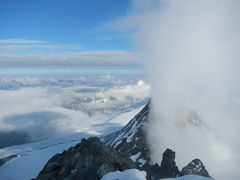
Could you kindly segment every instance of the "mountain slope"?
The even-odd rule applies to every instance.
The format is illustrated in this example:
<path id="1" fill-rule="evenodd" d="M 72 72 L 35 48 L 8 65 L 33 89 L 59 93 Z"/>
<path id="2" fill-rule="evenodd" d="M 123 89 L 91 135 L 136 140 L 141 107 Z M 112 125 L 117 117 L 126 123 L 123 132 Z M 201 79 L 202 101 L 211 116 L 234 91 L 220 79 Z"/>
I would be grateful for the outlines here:
<path id="1" fill-rule="evenodd" d="M 149 159 L 150 161 L 150 154 L 147 146 L 146 145 L 144 126 L 147 122 L 148 121 L 149 109 L 149 103 L 122 129 L 119 131 L 106 136 L 102 138 L 102 140 L 106 145 L 111 147 L 115 149 L 119 152 L 123 153 L 130 157 L 138 166 L 142 167 Z"/>

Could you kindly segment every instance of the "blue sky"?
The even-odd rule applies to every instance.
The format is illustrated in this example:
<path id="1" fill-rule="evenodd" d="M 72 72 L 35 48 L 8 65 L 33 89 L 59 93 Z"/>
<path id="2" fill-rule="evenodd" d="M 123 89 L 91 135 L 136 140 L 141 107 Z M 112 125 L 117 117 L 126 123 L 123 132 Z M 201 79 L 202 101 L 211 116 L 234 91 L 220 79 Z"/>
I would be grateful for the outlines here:
<path id="1" fill-rule="evenodd" d="M 105 23 L 110 22 L 120 17 L 127 15 L 131 5 L 131 0 L 54 0 L 0 0 L 0 39 L 30 39 L 53 42 L 55 43 L 74 44 L 78 44 L 85 50 L 128 50 L 132 48 L 128 40 L 117 33 L 104 30 L 101 28 Z"/>
<path id="2" fill-rule="evenodd" d="M 134 0 L 0 0 L 0 68 L 13 67 L 32 67 L 39 66 L 50 67 L 54 66 L 69 67 L 98 66 L 123 66 L 130 67 L 135 66 L 137 60 L 134 54 L 134 47 L 130 41 L 131 31 L 115 29 L 118 21 L 127 17 L 130 15 L 134 5 Z"/>

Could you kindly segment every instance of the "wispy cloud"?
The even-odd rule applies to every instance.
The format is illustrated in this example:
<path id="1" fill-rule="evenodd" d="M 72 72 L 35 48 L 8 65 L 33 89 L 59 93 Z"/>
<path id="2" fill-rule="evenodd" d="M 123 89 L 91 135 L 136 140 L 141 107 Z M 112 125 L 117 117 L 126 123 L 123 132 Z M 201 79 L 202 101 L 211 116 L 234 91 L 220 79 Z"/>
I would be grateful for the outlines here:
<path id="1" fill-rule="evenodd" d="M 103 51 L 83 51 L 81 46 L 77 44 L 73 44 L 53 43 L 45 41 L 32 40 L 18 39 L 2 39 L 0 42 L 0 67 L 7 67 L 12 66 L 16 67 L 23 66 L 66 66 L 70 67 L 89 66 L 136 66 L 137 62 L 137 59 L 134 53 L 126 51 L 119 50 Z"/>
<path id="2" fill-rule="evenodd" d="M 47 55 L 39 54 L 17 55 L 0 55 L 0 67 L 19 66 L 28 66 L 32 67 L 37 66 L 67 66 L 72 67 L 91 66 L 136 66 L 137 64 L 137 59 L 134 53 L 129 52 L 125 51 L 95 51 L 91 52 L 85 51 L 87 52 L 66 53 L 58 55 Z"/>
<path id="3" fill-rule="evenodd" d="M 10 54 L 15 54 L 16 49 L 20 55 L 22 52 L 18 50 L 28 50 L 28 52 L 25 51 L 24 53 L 25 53 L 30 54 L 34 51 L 32 50 L 43 50 L 52 49 L 70 52 L 73 51 L 80 50 L 83 48 L 78 44 L 70 44 L 60 43 L 56 43 L 45 41 L 34 40 L 24 39 L 0 39 L 0 53 L 9 55 Z"/>
<path id="4" fill-rule="evenodd" d="M 27 39 L 0 39 L 0 44 L 35 44 L 50 43 L 46 41 L 33 40 Z"/>

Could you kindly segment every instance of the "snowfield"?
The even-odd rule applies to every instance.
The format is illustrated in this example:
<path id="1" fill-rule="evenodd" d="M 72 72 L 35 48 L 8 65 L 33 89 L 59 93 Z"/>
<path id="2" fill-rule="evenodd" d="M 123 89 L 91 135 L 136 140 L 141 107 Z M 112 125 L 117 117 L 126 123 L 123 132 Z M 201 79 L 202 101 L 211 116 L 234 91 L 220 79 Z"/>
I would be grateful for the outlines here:
<path id="1" fill-rule="evenodd" d="M 146 180 L 146 172 L 144 171 L 140 171 L 136 169 L 129 169 L 122 172 L 119 172 L 119 171 L 107 173 L 107 174 L 103 176 L 101 180 L 128 180 L 126 179 L 133 180 Z"/>

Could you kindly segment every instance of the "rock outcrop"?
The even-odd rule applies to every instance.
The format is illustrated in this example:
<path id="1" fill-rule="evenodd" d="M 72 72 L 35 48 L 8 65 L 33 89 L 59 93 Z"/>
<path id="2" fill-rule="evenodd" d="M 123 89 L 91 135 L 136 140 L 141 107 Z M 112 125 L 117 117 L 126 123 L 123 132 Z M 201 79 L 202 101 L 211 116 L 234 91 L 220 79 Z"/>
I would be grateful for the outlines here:
<path id="1" fill-rule="evenodd" d="M 196 175 L 207 177 L 210 177 L 208 172 L 203 164 L 200 159 L 194 159 L 193 161 L 188 164 L 188 165 L 184 167 L 180 173 L 180 176 L 189 175 L 193 174 Z"/>
<path id="2" fill-rule="evenodd" d="M 159 167 L 159 172 L 156 172 L 156 173 L 158 176 L 158 178 L 171 178 L 176 177 L 179 173 L 178 167 L 176 166 L 175 159 L 175 152 L 170 149 L 167 149 L 163 154 L 163 156 L 160 168 Z"/>
<path id="3" fill-rule="evenodd" d="M 8 161 L 9 161 L 17 157 L 17 155 L 15 154 L 13 155 L 11 155 L 0 159 L 0 167 Z"/>
<path id="4" fill-rule="evenodd" d="M 122 171 L 131 168 L 135 168 L 134 163 L 127 157 L 114 150 L 109 147 L 105 146 L 97 137 L 92 137 L 87 140 L 83 139 L 81 143 L 70 149 L 54 156 L 50 159 L 43 169 L 37 177 L 38 180 L 47 180 L 45 179 L 58 180 L 64 179 L 71 180 L 75 179 L 82 180 L 95 180 L 99 179 L 109 172 L 116 171 Z"/>

